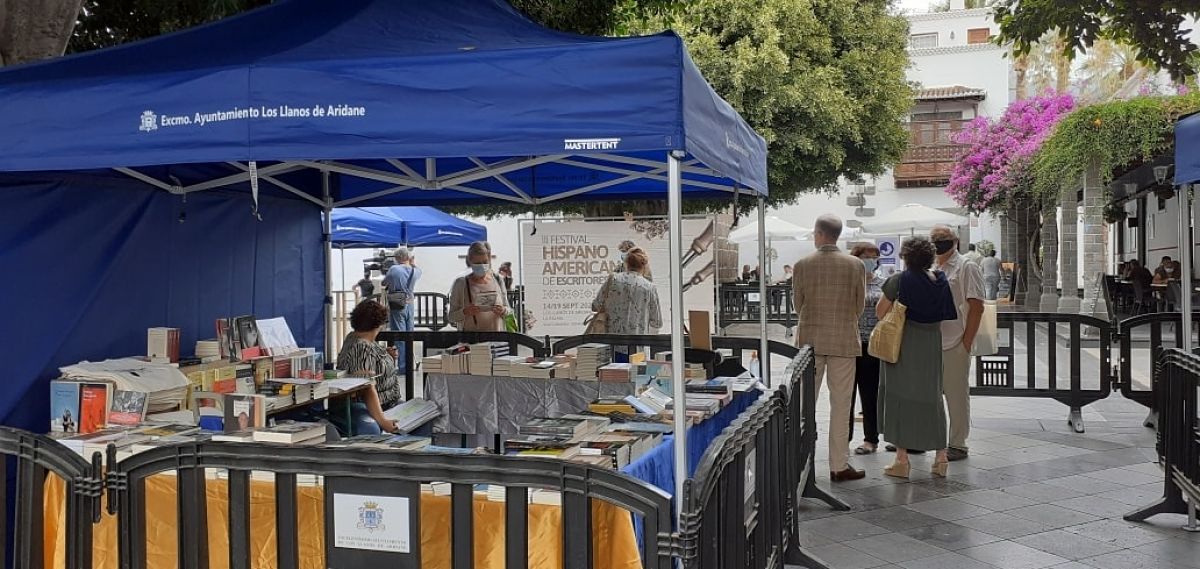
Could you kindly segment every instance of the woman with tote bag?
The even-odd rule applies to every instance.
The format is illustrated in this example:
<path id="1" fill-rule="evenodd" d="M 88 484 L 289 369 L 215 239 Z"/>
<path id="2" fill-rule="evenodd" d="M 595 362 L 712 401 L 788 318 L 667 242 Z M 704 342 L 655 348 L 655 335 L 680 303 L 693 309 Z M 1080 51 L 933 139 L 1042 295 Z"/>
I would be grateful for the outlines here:
<path id="1" fill-rule="evenodd" d="M 943 374 L 942 370 L 940 321 L 958 318 L 947 277 L 943 273 L 930 271 L 935 255 L 933 244 L 926 237 L 912 237 L 903 243 L 900 255 L 906 266 L 905 271 L 889 278 L 882 287 L 883 295 L 875 309 L 882 325 L 894 308 L 904 307 L 904 317 L 898 355 L 892 364 L 882 357 L 879 391 L 879 413 L 880 429 L 897 449 L 895 462 L 883 470 L 886 475 L 907 479 L 910 469 L 908 450 L 937 450 L 931 472 L 943 478 L 947 472 L 947 420 L 942 397 Z M 877 343 L 873 333 L 872 345 Z"/>

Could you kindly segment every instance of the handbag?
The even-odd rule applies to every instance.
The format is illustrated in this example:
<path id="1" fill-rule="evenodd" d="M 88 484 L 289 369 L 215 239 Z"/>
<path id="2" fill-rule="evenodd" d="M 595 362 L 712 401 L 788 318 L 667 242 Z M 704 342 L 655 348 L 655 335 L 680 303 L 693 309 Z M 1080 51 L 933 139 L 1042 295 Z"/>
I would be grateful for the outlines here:
<path id="1" fill-rule="evenodd" d="M 389 291 L 387 294 L 387 300 L 389 309 L 394 310 L 404 310 L 409 302 L 411 295 L 404 291 Z M 415 278 L 415 267 L 410 269 L 410 277 L 408 280 L 408 289 L 412 291 L 413 282 Z"/>
<path id="2" fill-rule="evenodd" d="M 585 328 L 584 335 L 595 335 L 607 333 L 607 321 L 608 317 L 606 312 L 602 311 L 598 312 L 594 312 L 584 320 Z M 602 305 L 606 305 L 611 288 L 612 276 L 606 282 L 602 301 Z"/>
<path id="3" fill-rule="evenodd" d="M 997 304 L 995 300 L 985 300 L 983 304 L 983 311 L 979 327 L 973 342 L 970 356 L 984 356 L 995 355 L 998 351 L 998 337 Z"/>
<path id="4" fill-rule="evenodd" d="M 906 319 L 906 313 L 907 307 L 899 300 L 900 296 L 898 293 L 891 309 L 877 324 L 870 334 L 868 346 L 868 354 L 888 363 L 897 363 L 900 353 Z"/>

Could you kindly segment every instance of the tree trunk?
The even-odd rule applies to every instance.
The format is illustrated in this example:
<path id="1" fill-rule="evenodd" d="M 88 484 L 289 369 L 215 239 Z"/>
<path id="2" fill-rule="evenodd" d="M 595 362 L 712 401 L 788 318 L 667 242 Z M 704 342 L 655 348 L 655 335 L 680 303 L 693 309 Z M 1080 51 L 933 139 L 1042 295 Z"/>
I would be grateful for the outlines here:
<path id="1" fill-rule="evenodd" d="M 0 67 L 59 56 L 63 54 L 70 39 L 80 11 L 82 0 L 0 0 Z"/>

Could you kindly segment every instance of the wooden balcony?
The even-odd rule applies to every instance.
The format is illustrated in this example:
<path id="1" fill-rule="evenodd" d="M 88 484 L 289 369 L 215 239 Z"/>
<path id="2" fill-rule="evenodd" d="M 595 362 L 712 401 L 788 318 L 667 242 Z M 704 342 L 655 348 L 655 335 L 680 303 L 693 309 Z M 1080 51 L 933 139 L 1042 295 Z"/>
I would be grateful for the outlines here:
<path id="1" fill-rule="evenodd" d="M 952 142 L 952 137 L 961 130 L 966 121 L 960 120 L 916 121 L 909 124 L 910 134 L 910 146 L 894 169 L 894 176 L 897 187 L 943 186 L 948 181 L 955 163 L 965 150 L 965 146 Z"/>

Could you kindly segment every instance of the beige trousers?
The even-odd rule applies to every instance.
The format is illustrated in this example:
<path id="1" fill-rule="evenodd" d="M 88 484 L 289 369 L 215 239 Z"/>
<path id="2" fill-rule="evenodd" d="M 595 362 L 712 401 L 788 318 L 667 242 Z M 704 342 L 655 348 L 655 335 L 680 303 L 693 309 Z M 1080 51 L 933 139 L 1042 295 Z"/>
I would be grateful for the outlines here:
<path id="1" fill-rule="evenodd" d="M 948 411 L 949 432 L 948 447 L 964 450 L 968 449 L 966 442 L 970 431 L 970 408 L 969 377 L 971 358 L 965 347 L 960 342 L 956 347 L 943 351 L 943 392 Z"/>
<path id="2" fill-rule="evenodd" d="M 829 450 L 829 468 L 831 472 L 838 472 L 848 468 L 849 446 L 849 423 L 855 383 L 856 357 L 823 356 L 819 355 L 815 359 L 816 388 L 819 394 L 823 378 L 828 377 L 830 409 L 830 425 L 828 438 Z"/>

